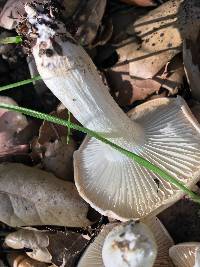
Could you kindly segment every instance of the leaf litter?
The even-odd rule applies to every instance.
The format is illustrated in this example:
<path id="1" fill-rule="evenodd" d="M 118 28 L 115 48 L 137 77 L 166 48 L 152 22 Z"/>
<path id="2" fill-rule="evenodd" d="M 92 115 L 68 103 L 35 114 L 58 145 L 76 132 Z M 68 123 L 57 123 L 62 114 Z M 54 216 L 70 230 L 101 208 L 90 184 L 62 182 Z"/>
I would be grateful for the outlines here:
<path id="1" fill-rule="evenodd" d="M 185 1 L 177 0 L 154 1 L 150 0 L 107 0 L 72 1 L 58 0 L 62 16 L 67 28 L 78 42 L 86 49 L 109 86 L 111 94 L 120 106 L 126 111 L 139 104 L 154 98 L 175 96 L 180 95 L 185 98 L 197 118 L 200 119 L 199 102 L 200 95 L 199 86 L 200 79 L 199 66 L 199 24 L 200 10 L 198 0 Z M 6 110 L 0 110 L 0 199 L 0 220 L 23 243 L 22 249 L 33 249 L 25 255 L 23 251 L 4 255 L 2 260 L 11 266 L 27 266 L 22 262 L 28 262 L 33 267 L 47 266 L 47 262 L 53 266 L 76 266 L 80 256 L 88 244 L 97 235 L 102 223 L 107 223 L 111 218 L 100 220 L 100 216 L 80 198 L 73 181 L 73 153 L 80 145 L 85 135 L 73 131 L 70 136 L 70 141 L 67 145 L 68 130 L 64 127 L 44 122 L 40 125 L 37 121 Z M 161 214 L 161 218 L 175 242 L 199 241 L 197 217 L 198 208 L 186 200 L 181 200 Z M 59 117 L 67 119 L 68 113 L 66 109 L 56 107 L 60 104 L 42 83 L 36 83 L 24 92 L 2 94 L 0 101 L 22 105 L 27 102 L 26 107 L 35 107 L 42 111 L 46 111 Z M 7 0 L 1 6 L 0 23 L 2 36 L 13 36 L 17 24 L 24 15 L 24 3 L 29 0 Z M 11 69 L 12 62 L 18 62 L 21 56 L 27 59 L 27 67 L 34 76 L 34 62 L 30 64 L 29 59 L 25 52 L 16 52 L 12 45 L 0 46 L 0 72 L 2 85 L 10 82 L 7 74 Z M 42 249 L 43 240 L 38 243 L 37 234 L 49 241 Z M 187 224 L 187 236 L 181 236 L 181 229 L 185 230 Z M 186 219 L 190 217 L 194 223 L 191 228 Z M 82 233 L 90 228 L 92 235 Z M 46 230 L 45 225 L 51 225 L 51 230 Z M 57 226 L 68 227 L 58 231 Z M 176 227 L 181 227 L 176 236 Z M 19 72 L 15 63 L 16 74 Z M 33 96 L 30 101 L 30 91 Z M 181 215 L 181 222 L 177 219 Z M 184 209 L 189 206 L 188 212 Z M 72 116 L 71 121 L 76 122 Z"/>

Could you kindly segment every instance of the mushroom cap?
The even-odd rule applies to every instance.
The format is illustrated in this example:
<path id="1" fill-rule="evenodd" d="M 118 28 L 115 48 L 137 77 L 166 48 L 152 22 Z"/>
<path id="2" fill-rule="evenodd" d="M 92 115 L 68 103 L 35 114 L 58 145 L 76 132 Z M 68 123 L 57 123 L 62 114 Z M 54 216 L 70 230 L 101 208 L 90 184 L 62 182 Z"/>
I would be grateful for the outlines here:
<path id="1" fill-rule="evenodd" d="M 153 266 L 154 267 L 173 267 L 173 265 L 169 257 L 169 248 L 174 244 L 173 241 L 169 235 L 167 231 L 159 220 L 158 218 L 154 217 L 153 218 L 145 220 L 145 223 L 149 228 L 153 234 L 158 248 L 157 257 Z M 102 250 L 104 242 L 107 236 L 112 229 L 120 225 L 119 223 L 112 223 L 105 225 L 99 234 L 91 244 L 87 248 L 79 262 L 77 267 L 94 267 L 92 266 L 101 267 L 105 267 L 102 257 Z"/>
<path id="2" fill-rule="evenodd" d="M 176 187 L 163 179 L 158 175 L 140 165 L 111 147 L 93 138 L 86 137 L 79 150 L 74 153 L 75 182 L 80 195 L 95 209 L 104 215 L 123 221 L 132 218 L 140 218 L 149 215 L 156 215 L 182 197 L 185 194 Z M 143 127 L 145 135 L 144 144 L 139 148 L 134 148 L 130 146 L 130 150 L 143 157 L 164 170 L 182 182 L 188 187 L 191 187 L 198 181 L 200 173 L 200 128 L 198 123 L 192 114 L 185 102 L 180 96 L 173 99 L 165 98 L 161 98 L 149 101 L 128 112 L 130 118 L 138 123 Z"/>
<path id="3" fill-rule="evenodd" d="M 169 250 L 169 254 L 173 262 L 176 267 L 200 267 L 200 242 L 185 242 L 187 243 L 182 243 L 171 247 Z"/>
<path id="4" fill-rule="evenodd" d="M 122 224 L 113 228 L 105 238 L 102 250 L 102 254 L 103 262 L 106 267 L 129 267 L 127 266 L 136 267 L 152 267 L 154 262 L 157 255 L 157 246 L 153 235 L 150 229 L 144 224 L 137 221 L 132 221 L 127 223 Z"/>

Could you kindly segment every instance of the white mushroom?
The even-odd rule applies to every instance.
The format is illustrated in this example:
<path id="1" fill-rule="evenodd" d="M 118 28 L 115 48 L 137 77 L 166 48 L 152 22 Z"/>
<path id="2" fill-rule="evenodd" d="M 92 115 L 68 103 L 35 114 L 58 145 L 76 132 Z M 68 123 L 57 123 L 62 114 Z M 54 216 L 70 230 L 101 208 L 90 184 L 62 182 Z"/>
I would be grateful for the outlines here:
<path id="1" fill-rule="evenodd" d="M 176 267 L 200 267 L 200 242 L 186 242 L 188 243 L 184 243 L 176 245 L 171 247 L 169 251 L 169 254 L 173 262 Z"/>
<path id="2" fill-rule="evenodd" d="M 169 252 L 168 254 L 169 249 L 173 244 L 173 242 L 171 238 L 164 227 L 159 220 L 155 217 L 152 218 L 145 221 L 146 227 L 148 227 L 151 231 L 148 230 L 148 232 L 152 232 L 154 236 L 157 246 L 158 251 L 157 253 L 157 257 L 153 266 L 156 267 L 172 267 L 173 265 L 169 257 Z M 118 223 L 112 223 L 114 224 L 109 224 L 105 226 L 104 227 L 99 234 L 86 250 L 79 262 L 77 267 L 94 267 L 92 266 L 101 267 L 105 267 L 105 266 L 104 262 L 103 264 L 102 251 L 104 245 L 104 251 L 105 253 L 105 249 L 104 242 L 110 232 L 111 234 L 115 228 L 117 232 L 119 229 L 123 229 L 125 228 Z M 129 265 L 132 266 L 136 266 L 134 265 Z"/>
<path id="3" fill-rule="evenodd" d="M 102 250 L 102 256 L 105 267 L 149 267 L 153 266 L 153 264 L 157 255 L 157 247 L 152 233 L 146 225 L 142 223 L 137 222 L 129 222 L 118 226 L 112 229 L 105 239 Z"/>
<path id="4" fill-rule="evenodd" d="M 200 172 L 199 162 L 200 158 L 200 128 L 183 99 L 179 97 L 175 99 L 157 99 L 142 105 L 129 113 L 130 118 L 120 109 L 109 94 L 108 90 L 102 81 L 92 61 L 81 46 L 76 44 L 73 39 L 66 31 L 64 24 L 55 20 L 55 17 L 41 6 L 25 6 L 27 14 L 27 19 L 33 30 L 38 36 L 34 43 L 32 50 L 38 70 L 48 87 L 70 111 L 82 125 L 99 133 L 114 143 L 143 157 L 167 171 L 189 187 L 195 184 L 198 179 Z M 139 218 L 152 213 L 156 214 L 183 196 L 182 192 L 168 182 L 164 181 L 162 178 L 141 166 L 112 148 L 93 138 L 86 138 L 79 151 L 75 153 L 75 181 L 80 195 L 93 207 L 101 213 L 122 220 L 126 220 L 130 218 Z"/>

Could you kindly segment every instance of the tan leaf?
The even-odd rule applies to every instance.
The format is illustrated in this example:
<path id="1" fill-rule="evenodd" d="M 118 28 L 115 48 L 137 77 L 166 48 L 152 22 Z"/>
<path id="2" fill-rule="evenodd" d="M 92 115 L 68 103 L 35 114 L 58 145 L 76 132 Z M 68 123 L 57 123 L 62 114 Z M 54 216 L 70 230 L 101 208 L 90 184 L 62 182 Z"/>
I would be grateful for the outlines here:
<path id="1" fill-rule="evenodd" d="M 85 226 L 91 223 L 87 219 L 88 206 L 79 196 L 77 191 L 73 183 L 62 181 L 50 173 L 30 167 L 20 164 L 14 163 L 0 164 L 0 184 L 1 188 L 0 199 L 0 220 L 5 223 L 11 226 L 34 225 L 51 225 L 76 226 Z"/>
<path id="2" fill-rule="evenodd" d="M 119 56 L 119 61 L 118 65 L 123 64 L 129 61 L 130 74 L 131 76 L 139 78 L 147 79 L 151 78 L 163 68 L 177 53 L 181 51 L 182 40 L 178 29 L 177 28 L 177 15 L 178 9 L 180 5 L 180 0 L 170 0 L 163 4 L 157 8 L 151 11 L 146 15 L 137 20 L 131 25 L 127 31 L 132 38 L 127 45 L 117 49 Z"/>

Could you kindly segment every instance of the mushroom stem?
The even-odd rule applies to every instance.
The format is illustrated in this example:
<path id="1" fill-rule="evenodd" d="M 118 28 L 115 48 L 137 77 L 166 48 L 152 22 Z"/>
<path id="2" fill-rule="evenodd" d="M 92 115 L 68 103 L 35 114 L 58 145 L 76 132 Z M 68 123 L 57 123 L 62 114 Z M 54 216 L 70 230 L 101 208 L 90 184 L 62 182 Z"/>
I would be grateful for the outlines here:
<path id="1" fill-rule="evenodd" d="M 26 5 L 25 9 L 28 15 L 28 20 L 33 26 L 37 28 L 38 35 L 37 42 L 32 51 L 37 65 L 38 70 L 47 85 L 57 98 L 61 101 L 83 126 L 99 133 L 113 142 L 125 148 L 131 148 L 144 143 L 144 132 L 141 126 L 135 122 L 133 123 L 123 111 L 119 107 L 110 95 L 107 88 L 103 83 L 101 78 L 98 73 L 94 64 L 90 58 L 81 46 L 77 45 L 70 35 L 66 31 L 62 23 L 56 22 L 50 17 L 41 13 L 37 13 L 30 5 Z M 58 28 L 55 32 L 49 25 L 55 24 Z M 43 23 L 39 22 L 43 19 Z"/>

